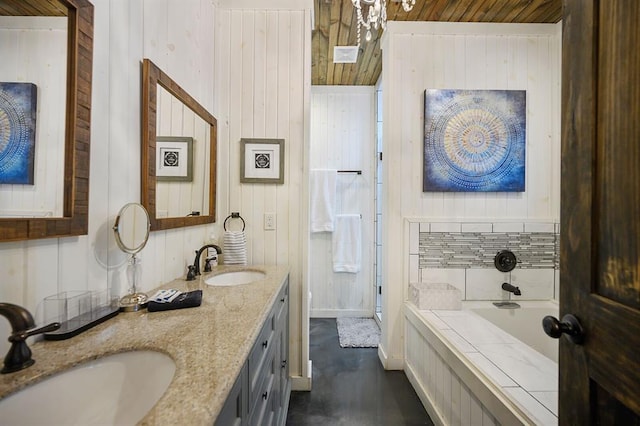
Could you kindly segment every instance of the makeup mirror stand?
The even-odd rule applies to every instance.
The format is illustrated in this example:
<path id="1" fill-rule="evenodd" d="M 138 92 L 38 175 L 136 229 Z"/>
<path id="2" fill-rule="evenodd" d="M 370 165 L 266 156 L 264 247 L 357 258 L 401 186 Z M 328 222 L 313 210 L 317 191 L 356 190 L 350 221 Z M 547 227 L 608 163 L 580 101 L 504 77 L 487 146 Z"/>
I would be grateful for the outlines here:
<path id="1" fill-rule="evenodd" d="M 145 308 L 148 302 L 148 296 L 142 292 L 138 292 L 137 287 L 141 274 L 141 270 L 140 259 L 138 258 L 136 253 L 132 253 L 127 266 L 127 277 L 129 284 L 129 293 L 120 299 L 120 306 L 123 311 L 137 311 Z"/>
<path id="2" fill-rule="evenodd" d="M 131 255 L 128 264 L 126 273 L 129 286 L 128 294 L 124 296 L 120 299 L 120 310 L 127 312 L 133 312 L 138 311 L 147 307 L 148 297 L 145 293 L 138 291 L 138 285 L 140 281 L 141 273 L 141 269 L 140 260 L 137 255 L 147 243 L 150 229 L 150 219 L 147 211 L 141 204 L 135 203 L 129 203 L 121 209 L 113 228 L 118 246 L 123 251 Z"/>

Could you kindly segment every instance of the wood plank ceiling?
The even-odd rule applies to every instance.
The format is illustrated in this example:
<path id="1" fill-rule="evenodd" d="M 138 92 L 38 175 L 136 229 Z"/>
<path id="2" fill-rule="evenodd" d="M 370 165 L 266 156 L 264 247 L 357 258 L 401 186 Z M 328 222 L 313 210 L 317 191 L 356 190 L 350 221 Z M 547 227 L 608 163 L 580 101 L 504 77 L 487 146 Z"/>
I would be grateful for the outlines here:
<path id="1" fill-rule="evenodd" d="M 373 34 L 373 40 L 365 42 L 363 30 L 361 45 L 356 64 L 333 64 L 333 46 L 356 46 L 357 19 L 351 0 L 314 0 L 315 26 L 312 37 L 312 85 L 375 85 L 382 69 L 382 53 L 380 47 L 381 30 Z M 403 10 L 400 2 L 387 0 L 387 9 L 388 21 L 430 21 L 520 23 L 558 23 L 562 16 L 562 0 L 417 0 L 413 9 L 408 13 Z M 367 14 L 364 6 L 362 14 Z"/>
<path id="2" fill-rule="evenodd" d="M 0 0 L 0 16 L 67 16 L 67 6 L 56 0 Z"/>

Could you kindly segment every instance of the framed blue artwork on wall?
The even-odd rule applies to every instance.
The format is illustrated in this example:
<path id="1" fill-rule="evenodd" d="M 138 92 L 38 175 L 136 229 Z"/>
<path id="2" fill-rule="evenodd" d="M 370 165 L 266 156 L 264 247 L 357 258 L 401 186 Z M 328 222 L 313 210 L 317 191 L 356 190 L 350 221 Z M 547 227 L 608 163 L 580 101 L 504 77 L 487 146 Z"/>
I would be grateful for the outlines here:
<path id="1" fill-rule="evenodd" d="M 34 163 L 37 103 L 37 86 L 31 83 L 0 83 L 0 184 L 34 184 Z"/>
<path id="2" fill-rule="evenodd" d="M 424 99 L 424 153 L 423 192 L 525 192 L 526 113 L 526 90 L 470 90 L 426 89 Z"/>

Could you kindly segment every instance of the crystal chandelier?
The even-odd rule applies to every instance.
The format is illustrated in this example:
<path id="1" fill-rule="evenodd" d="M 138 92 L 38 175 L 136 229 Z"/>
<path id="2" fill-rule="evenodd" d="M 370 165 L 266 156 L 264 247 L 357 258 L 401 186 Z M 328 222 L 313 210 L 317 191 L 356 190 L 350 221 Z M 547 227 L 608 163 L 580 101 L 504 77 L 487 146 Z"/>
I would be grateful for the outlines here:
<path id="1" fill-rule="evenodd" d="M 360 45 L 361 39 L 361 29 L 362 27 L 366 28 L 365 40 L 369 42 L 372 38 L 372 28 L 376 30 L 380 27 L 384 30 L 386 27 L 387 16 L 386 11 L 386 6 L 387 0 L 352 0 L 353 5 L 356 10 L 358 23 L 357 34 L 357 39 L 358 45 Z M 414 5 L 416 0 L 402 0 L 402 5 L 405 12 L 411 11 Z M 366 19 L 364 18 L 363 11 L 364 6 L 368 7 L 367 15 Z"/>

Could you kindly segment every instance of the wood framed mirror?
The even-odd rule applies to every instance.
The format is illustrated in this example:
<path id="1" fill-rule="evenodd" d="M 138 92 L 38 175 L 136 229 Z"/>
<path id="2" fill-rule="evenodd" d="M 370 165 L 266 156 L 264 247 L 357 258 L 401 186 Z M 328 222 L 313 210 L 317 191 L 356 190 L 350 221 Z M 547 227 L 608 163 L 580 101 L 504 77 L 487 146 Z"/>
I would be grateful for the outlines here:
<path id="1" fill-rule="evenodd" d="M 94 8 L 88 0 L 50 0 L 45 2 L 38 0 L 12 1 L 0 0 L 0 17 L 7 19 L 11 17 L 66 17 L 66 37 L 63 33 L 62 45 L 66 44 L 66 71 L 61 72 L 60 83 L 62 92 L 60 98 L 66 94 L 66 99 L 60 101 L 60 110 L 65 109 L 64 118 L 53 125 L 65 129 L 60 131 L 60 137 L 52 137 L 48 131 L 37 127 L 35 142 L 35 161 L 43 164 L 49 160 L 48 147 L 59 143 L 60 166 L 55 165 L 57 183 L 54 190 L 61 195 L 53 203 L 56 207 L 45 213 L 38 211 L 42 201 L 38 195 L 32 195 L 28 207 L 14 206 L 14 200 L 28 198 L 30 193 L 36 193 L 40 190 L 38 181 L 39 167 L 35 171 L 36 177 L 34 185 L 0 184 L 3 214 L 0 218 L 0 241 L 13 241 L 86 235 L 88 231 L 88 222 L 91 100 Z M 47 112 L 39 111 L 36 115 L 36 121 L 43 117 Z M 5 124 L 5 133 L 12 133 L 11 124 Z M 12 77 L 4 73 L 0 79 L 6 81 Z M 42 51 L 33 55 L 43 55 Z M 42 152 L 38 147 L 46 148 Z M 52 192 L 46 188 L 45 193 Z M 66 81 L 66 92 L 63 86 Z"/>
<path id="2" fill-rule="evenodd" d="M 214 116 L 210 113 L 165 73 L 148 59 L 144 59 L 142 66 L 143 83 L 142 108 L 141 203 L 149 213 L 152 231 L 205 224 L 215 222 L 217 133 L 217 122 Z"/>

